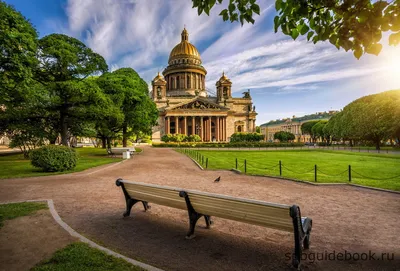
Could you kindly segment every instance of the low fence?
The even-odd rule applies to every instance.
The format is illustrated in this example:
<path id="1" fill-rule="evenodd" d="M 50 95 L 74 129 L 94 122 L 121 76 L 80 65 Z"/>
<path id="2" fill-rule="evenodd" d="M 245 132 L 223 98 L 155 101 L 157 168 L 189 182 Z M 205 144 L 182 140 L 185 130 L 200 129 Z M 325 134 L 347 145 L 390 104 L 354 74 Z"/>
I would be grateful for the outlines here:
<path id="1" fill-rule="evenodd" d="M 319 168 L 317 164 L 316 164 L 311 168 L 300 171 L 286 166 L 280 159 L 275 165 L 262 165 L 253 161 L 250 162 L 246 159 L 239 160 L 238 158 L 232 158 L 232 168 L 239 170 L 247 174 L 252 174 L 256 173 L 259 175 L 285 177 L 292 178 L 294 173 L 297 177 L 313 174 L 313 181 L 318 182 L 321 176 L 331 177 L 335 177 L 336 180 L 342 182 L 351 182 L 355 178 L 360 178 L 368 180 L 380 180 L 380 181 L 400 179 L 400 175 L 392 176 L 393 177 L 379 178 L 371 177 L 354 170 L 351 165 L 348 165 L 346 169 L 334 174 L 330 174 Z M 205 156 L 195 149 L 181 149 L 175 149 L 175 150 L 188 156 L 197 161 L 202 167 L 207 169 L 212 161 L 212 160 Z M 291 174 L 284 174 L 288 172 Z M 277 173 L 276 175 L 274 169 Z"/>

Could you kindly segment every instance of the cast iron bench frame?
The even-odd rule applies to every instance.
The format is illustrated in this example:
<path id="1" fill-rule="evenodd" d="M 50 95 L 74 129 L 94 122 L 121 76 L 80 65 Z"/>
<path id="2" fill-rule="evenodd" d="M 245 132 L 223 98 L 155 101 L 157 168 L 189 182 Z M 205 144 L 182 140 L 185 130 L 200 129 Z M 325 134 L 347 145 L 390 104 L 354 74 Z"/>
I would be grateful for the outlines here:
<path id="1" fill-rule="evenodd" d="M 170 193 L 176 193 L 185 200 L 189 218 L 189 230 L 186 236 L 186 239 L 191 239 L 195 237 L 194 233 L 196 224 L 201 217 L 205 217 L 206 227 L 209 228 L 212 223 L 211 216 L 196 211 L 190 199 L 190 195 L 196 196 L 207 197 L 211 199 L 219 199 L 232 201 L 232 202 L 245 205 L 249 203 L 267 207 L 286 209 L 290 210 L 288 214 L 292 221 L 295 245 L 292 259 L 292 263 L 294 267 L 298 268 L 301 261 L 301 256 L 303 249 L 309 249 L 310 243 L 310 235 L 312 227 L 312 219 L 307 217 L 301 217 L 300 207 L 296 205 L 289 206 L 260 201 L 253 200 L 203 192 L 150 184 L 126 181 L 121 179 L 116 179 L 116 185 L 121 186 L 126 202 L 126 210 L 123 215 L 125 217 L 130 216 L 131 210 L 136 203 L 141 202 L 146 212 L 151 207 L 146 200 L 132 197 L 126 189 L 125 184 L 130 185 L 128 184 L 157 189 L 161 189 Z M 246 220 L 246 218 L 240 219 L 230 219 L 251 224 L 260 225 L 252 221 Z M 169 205 L 164 199 L 163 203 L 156 203 L 158 204 L 176 208 L 180 208 L 173 204 Z M 287 230 L 282 228 L 263 225 L 262 226 L 282 230 Z"/>

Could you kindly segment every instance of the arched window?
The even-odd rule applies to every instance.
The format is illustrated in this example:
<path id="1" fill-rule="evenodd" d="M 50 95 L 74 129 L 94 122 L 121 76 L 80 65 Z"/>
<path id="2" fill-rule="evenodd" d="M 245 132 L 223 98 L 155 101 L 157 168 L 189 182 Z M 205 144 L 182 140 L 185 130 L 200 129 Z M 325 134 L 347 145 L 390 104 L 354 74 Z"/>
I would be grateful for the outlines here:
<path id="1" fill-rule="evenodd" d="M 177 84 L 177 89 L 181 88 L 180 87 L 180 79 L 178 75 L 177 77 L 176 81 L 177 79 L 177 83 L 176 86 Z"/>
<path id="2" fill-rule="evenodd" d="M 239 125 L 237 128 L 238 133 L 239 132 L 242 132 L 242 127 Z"/>
<path id="3" fill-rule="evenodd" d="M 191 79 L 189 75 L 187 75 L 187 88 L 191 88 L 191 80 L 189 79 Z"/>
<path id="4" fill-rule="evenodd" d="M 157 97 L 160 98 L 161 98 L 161 88 L 159 85 L 157 88 Z"/>
<path id="5" fill-rule="evenodd" d="M 226 98 L 227 98 L 228 94 L 227 93 L 227 87 L 224 87 L 223 90 L 223 97 Z"/>

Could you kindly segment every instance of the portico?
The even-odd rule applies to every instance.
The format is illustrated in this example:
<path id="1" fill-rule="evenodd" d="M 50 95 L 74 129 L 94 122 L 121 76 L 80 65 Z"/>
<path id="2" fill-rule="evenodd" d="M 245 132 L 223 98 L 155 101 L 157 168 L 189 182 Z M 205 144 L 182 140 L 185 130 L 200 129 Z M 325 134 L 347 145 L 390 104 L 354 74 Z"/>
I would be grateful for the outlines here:
<path id="1" fill-rule="evenodd" d="M 164 117 L 165 123 L 165 134 L 183 134 L 187 136 L 194 135 L 199 135 L 202 141 L 211 142 L 215 141 L 218 142 L 227 140 L 226 135 L 226 121 L 227 117 L 223 115 L 195 115 L 181 115 L 168 115 Z"/>

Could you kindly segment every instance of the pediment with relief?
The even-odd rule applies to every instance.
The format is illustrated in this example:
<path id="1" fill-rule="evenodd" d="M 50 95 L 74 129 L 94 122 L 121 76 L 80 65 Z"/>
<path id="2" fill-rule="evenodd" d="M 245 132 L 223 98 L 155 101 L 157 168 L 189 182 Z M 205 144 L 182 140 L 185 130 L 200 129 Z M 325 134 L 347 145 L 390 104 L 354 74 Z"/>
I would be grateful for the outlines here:
<path id="1" fill-rule="evenodd" d="M 198 99 L 193 101 L 183 104 L 175 106 L 177 107 L 170 108 L 170 110 L 191 110 L 189 109 L 196 110 L 224 110 L 228 109 L 224 107 L 217 104 L 212 103 L 202 100 Z"/>

